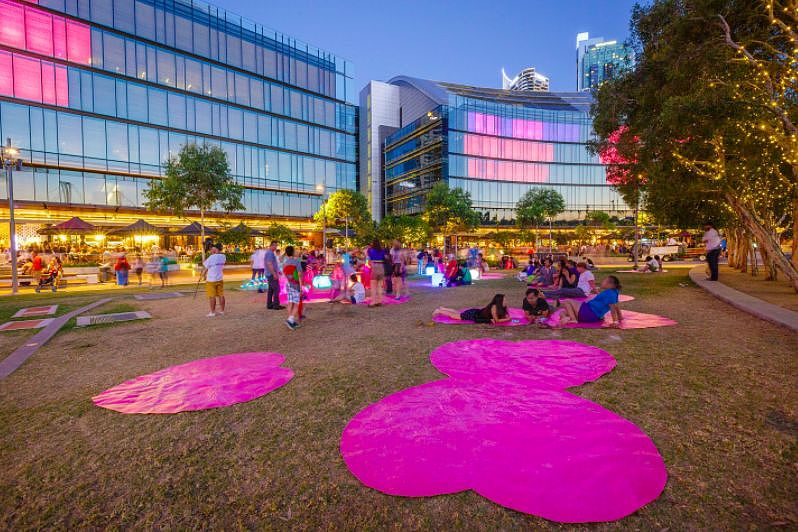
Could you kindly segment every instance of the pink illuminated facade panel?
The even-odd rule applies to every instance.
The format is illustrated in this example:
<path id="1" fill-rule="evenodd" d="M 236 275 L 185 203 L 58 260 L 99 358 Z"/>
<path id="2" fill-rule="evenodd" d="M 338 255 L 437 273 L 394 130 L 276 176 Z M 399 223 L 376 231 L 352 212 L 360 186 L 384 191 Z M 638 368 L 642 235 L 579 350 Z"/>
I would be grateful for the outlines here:
<path id="1" fill-rule="evenodd" d="M 463 134 L 464 154 L 480 157 L 489 157 L 534 162 L 552 162 L 554 158 L 554 146 L 550 143 L 546 143 L 469 134 Z"/>
<path id="2" fill-rule="evenodd" d="M 38 8 L 7 0 L 0 0 L 0 11 L 2 18 L 0 25 L 0 44 L 21 50 L 58 58 L 81 64 L 91 64 L 91 31 L 88 25 L 46 12 Z"/>
<path id="3" fill-rule="evenodd" d="M 41 103 L 68 107 L 69 98 L 67 69 L 65 67 L 24 55 L 5 52 L 0 52 L 0 95 Z"/>

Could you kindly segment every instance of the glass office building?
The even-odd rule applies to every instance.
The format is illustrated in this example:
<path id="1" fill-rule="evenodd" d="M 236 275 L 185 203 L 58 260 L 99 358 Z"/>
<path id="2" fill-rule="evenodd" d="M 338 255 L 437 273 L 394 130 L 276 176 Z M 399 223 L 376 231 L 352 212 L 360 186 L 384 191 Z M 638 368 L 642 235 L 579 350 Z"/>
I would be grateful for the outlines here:
<path id="1" fill-rule="evenodd" d="M 142 217 L 144 191 L 163 171 L 163 162 L 188 142 L 218 144 L 228 155 L 233 176 L 245 187 L 245 212 L 233 215 L 257 226 L 259 221 L 282 220 L 295 225 L 306 222 L 321 203 L 320 184 L 328 191 L 357 187 L 356 152 L 356 107 L 351 104 L 351 65 L 335 56 L 210 5 L 192 0 L 40 0 L 36 2 L 0 0 L 0 138 L 10 140 L 21 152 L 24 168 L 14 174 L 14 195 L 22 225 L 58 221 L 76 214 L 94 220 Z M 3 179 L 0 196 L 7 197 Z"/>
<path id="2" fill-rule="evenodd" d="M 621 72 L 631 67 L 635 56 L 631 48 L 614 40 L 606 40 L 602 37 L 590 38 L 588 33 L 579 33 L 576 41 L 577 67 L 577 91 L 588 91 L 596 88 L 606 80 L 611 79 Z"/>
<path id="3" fill-rule="evenodd" d="M 528 190 L 537 187 L 554 188 L 564 197 L 567 211 L 559 217 L 564 220 L 583 220 L 586 211 L 600 210 L 623 216 L 629 209 L 606 181 L 605 166 L 587 150 L 586 143 L 594 136 L 589 110 L 592 99 L 589 93 L 555 93 L 510 91 L 465 86 L 400 76 L 388 82 L 399 86 L 408 109 L 418 117 L 394 130 L 384 141 L 384 201 L 386 214 L 417 214 L 423 211 L 426 194 L 434 183 L 445 179 L 451 188 L 461 188 L 470 193 L 476 209 L 482 212 L 486 225 L 513 222 L 517 200 Z M 424 112 L 423 101 L 430 108 Z"/>

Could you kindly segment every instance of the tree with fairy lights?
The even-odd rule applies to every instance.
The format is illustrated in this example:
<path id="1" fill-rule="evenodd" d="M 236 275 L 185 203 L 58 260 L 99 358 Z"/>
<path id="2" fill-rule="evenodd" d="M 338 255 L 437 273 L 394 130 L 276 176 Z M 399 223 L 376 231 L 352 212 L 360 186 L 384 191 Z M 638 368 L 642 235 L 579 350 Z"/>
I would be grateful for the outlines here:
<path id="1" fill-rule="evenodd" d="M 599 87 L 593 111 L 595 128 L 599 138 L 592 148 L 609 160 L 608 178 L 621 182 L 617 187 L 628 201 L 630 191 L 660 223 L 694 227 L 709 219 L 729 229 L 737 228 L 755 241 L 772 277 L 782 271 L 798 291 L 798 269 L 782 253 L 779 237 L 787 221 L 794 224 L 798 207 L 798 148 L 795 124 L 798 65 L 798 49 L 793 31 L 798 13 L 798 0 L 778 3 L 770 1 L 752 2 L 697 0 L 688 3 L 677 0 L 656 0 L 650 5 L 633 9 L 631 45 L 637 49 L 635 69 Z"/>

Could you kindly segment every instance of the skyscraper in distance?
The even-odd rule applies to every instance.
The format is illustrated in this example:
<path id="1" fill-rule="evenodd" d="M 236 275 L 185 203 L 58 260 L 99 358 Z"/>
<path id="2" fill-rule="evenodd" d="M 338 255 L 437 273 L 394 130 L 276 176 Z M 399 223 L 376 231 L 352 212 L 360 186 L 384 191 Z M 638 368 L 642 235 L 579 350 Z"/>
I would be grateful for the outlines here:
<path id="1" fill-rule="evenodd" d="M 518 75 L 513 78 L 509 77 L 503 67 L 501 72 L 502 76 L 502 89 L 507 90 L 532 91 L 549 91 L 549 78 L 536 71 L 535 67 L 529 67 L 520 71 Z"/>
<path id="2" fill-rule="evenodd" d="M 631 68 L 634 58 L 634 53 L 628 46 L 615 40 L 606 40 L 602 37 L 590 38 L 588 31 L 577 34 L 576 43 L 577 91 L 584 91 L 596 88 L 607 79 L 611 79 L 626 69 Z"/>

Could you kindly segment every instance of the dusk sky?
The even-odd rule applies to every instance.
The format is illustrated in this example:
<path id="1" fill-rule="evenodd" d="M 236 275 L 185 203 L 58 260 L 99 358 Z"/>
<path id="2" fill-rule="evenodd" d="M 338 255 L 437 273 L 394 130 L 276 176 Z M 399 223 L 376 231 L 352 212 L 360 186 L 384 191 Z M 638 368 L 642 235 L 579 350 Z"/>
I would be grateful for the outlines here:
<path id="1" fill-rule="evenodd" d="M 523 67 L 534 66 L 551 80 L 551 91 L 575 91 L 575 40 L 577 32 L 588 31 L 590 35 L 623 41 L 628 37 L 629 15 L 635 0 L 410 0 L 387 2 L 360 0 L 210 0 L 215 4 L 267 26 L 350 60 L 354 64 L 356 92 L 370 79 L 385 80 L 397 74 L 489 87 L 499 87 L 501 66 L 512 76 Z"/>

